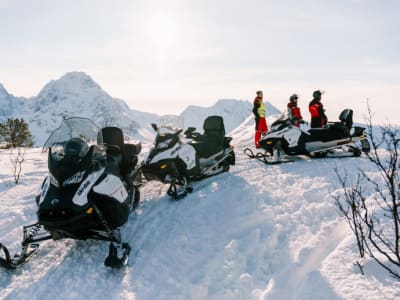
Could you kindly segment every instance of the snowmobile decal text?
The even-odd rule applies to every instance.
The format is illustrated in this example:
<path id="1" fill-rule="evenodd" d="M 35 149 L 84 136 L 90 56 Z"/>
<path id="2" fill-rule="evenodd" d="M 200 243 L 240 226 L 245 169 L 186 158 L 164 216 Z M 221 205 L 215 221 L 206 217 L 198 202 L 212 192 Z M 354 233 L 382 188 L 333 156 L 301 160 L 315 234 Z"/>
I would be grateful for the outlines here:
<path id="1" fill-rule="evenodd" d="M 90 181 L 85 181 L 83 185 L 83 186 L 80 187 L 77 193 L 79 197 L 80 195 L 81 197 L 81 195 L 90 184 Z"/>
<path id="2" fill-rule="evenodd" d="M 92 187 L 103 173 L 104 172 L 104 168 L 103 168 L 98 171 L 90 174 L 81 184 L 77 192 L 74 196 L 72 200 L 73 203 L 77 205 L 82 206 L 88 203 L 87 196 Z"/>

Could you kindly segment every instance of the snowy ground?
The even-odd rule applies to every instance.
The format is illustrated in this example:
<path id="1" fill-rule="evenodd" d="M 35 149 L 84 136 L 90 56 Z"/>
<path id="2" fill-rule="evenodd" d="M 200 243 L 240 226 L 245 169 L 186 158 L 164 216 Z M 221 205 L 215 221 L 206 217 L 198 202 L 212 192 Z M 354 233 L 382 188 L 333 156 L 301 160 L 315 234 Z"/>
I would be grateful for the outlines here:
<path id="1" fill-rule="evenodd" d="M 333 167 L 346 168 L 351 175 L 360 167 L 368 172 L 376 172 L 366 158 L 315 159 L 302 158 L 292 163 L 269 166 L 246 158 L 241 151 L 252 142 L 252 126 L 243 126 L 233 133 L 237 155 L 237 165 L 231 168 L 230 172 L 206 179 L 194 185 L 194 192 L 178 202 L 166 196 L 166 186 L 152 181 L 142 189 L 143 202 L 140 215 L 132 215 L 123 228 L 124 237 L 133 247 L 129 264 L 125 269 L 116 271 L 102 266 L 108 250 L 108 244 L 97 241 L 48 241 L 43 243 L 38 254 L 27 264 L 16 271 L 0 270 L 0 299 L 219 299 L 400 299 L 400 283 L 379 269 L 373 262 L 365 261 L 365 277 L 354 264 L 358 258 L 357 250 L 349 228 L 339 215 L 331 196 L 339 187 Z M 39 149 L 32 149 L 26 155 L 21 182 L 16 186 L 12 181 L 8 154 L 3 149 L 0 153 L 0 240 L 14 252 L 18 251 L 22 233 L 21 227 L 36 221 L 34 195 L 47 171 L 46 155 L 42 155 Z"/>

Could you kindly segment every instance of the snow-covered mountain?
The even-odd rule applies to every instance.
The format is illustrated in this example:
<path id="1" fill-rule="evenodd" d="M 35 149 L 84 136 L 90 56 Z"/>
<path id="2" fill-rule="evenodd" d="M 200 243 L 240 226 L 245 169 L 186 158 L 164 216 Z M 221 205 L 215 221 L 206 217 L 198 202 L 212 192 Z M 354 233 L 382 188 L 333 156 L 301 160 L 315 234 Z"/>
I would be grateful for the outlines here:
<path id="1" fill-rule="evenodd" d="M 217 115 L 222 116 L 224 120 L 225 130 L 227 133 L 238 127 L 241 123 L 249 117 L 252 113 L 253 104 L 248 101 L 223 99 L 218 101 L 216 104 L 210 107 L 188 106 L 180 115 L 184 121 L 185 127 L 196 127 L 198 131 L 202 132 L 203 123 L 206 117 L 210 115 Z M 266 101 L 266 110 L 268 115 L 280 114 L 279 110 Z"/>
<path id="2" fill-rule="evenodd" d="M 66 117 L 79 116 L 91 119 L 99 126 L 118 126 L 122 128 L 125 134 L 141 141 L 153 141 L 154 133 L 151 127 L 151 123 L 157 123 L 159 119 L 158 115 L 139 111 L 132 109 L 122 100 L 112 97 L 106 92 L 89 76 L 82 72 L 69 72 L 57 80 L 53 80 L 46 84 L 36 97 L 29 98 L 15 97 L 7 92 L 5 88 L 0 84 L 0 120 L 10 117 L 24 118 L 28 123 L 36 144 L 40 146 L 54 129 L 59 126 L 62 119 Z M 226 131 L 228 132 L 240 125 L 251 113 L 251 103 L 247 101 L 235 100 L 221 100 L 211 107 L 188 106 L 181 115 L 184 119 L 185 127 L 194 126 L 201 130 L 205 118 L 210 115 L 220 115 L 224 117 Z M 273 112 L 277 110 L 267 102 L 267 110 Z"/>
<path id="3" fill-rule="evenodd" d="M 26 98 L 16 97 L 8 93 L 8 92 L 0 82 L 0 119 L 6 116 L 10 116 L 21 111 L 23 109 Z"/>
<path id="4" fill-rule="evenodd" d="M 100 126 L 118 126 L 122 128 L 125 134 L 139 140 L 152 138 L 150 123 L 158 119 L 158 115 L 133 110 L 129 108 L 125 102 L 119 99 L 113 98 L 108 94 L 89 76 L 81 72 L 71 72 L 66 74 L 59 79 L 50 81 L 39 93 L 37 96 L 29 99 L 12 97 L 1 85 L 0 90 L 0 103 L 2 106 L 0 113 L 0 118 L 13 117 L 22 117 L 27 121 L 35 139 L 36 145 L 41 145 L 48 136 L 50 132 L 58 126 L 63 118 L 74 116 L 85 117 L 90 119 Z"/>

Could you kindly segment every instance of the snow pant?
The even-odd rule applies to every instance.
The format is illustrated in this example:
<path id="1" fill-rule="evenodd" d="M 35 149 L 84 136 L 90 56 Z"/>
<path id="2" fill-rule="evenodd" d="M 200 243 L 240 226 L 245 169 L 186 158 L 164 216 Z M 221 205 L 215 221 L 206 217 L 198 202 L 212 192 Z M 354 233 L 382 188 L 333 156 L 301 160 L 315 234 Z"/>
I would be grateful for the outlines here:
<path id="1" fill-rule="evenodd" d="M 259 142 L 262 135 L 267 133 L 268 129 L 267 123 L 265 118 L 259 118 L 254 121 L 256 121 L 256 125 L 255 130 L 256 128 L 255 135 L 255 144 L 256 148 L 259 148 Z"/>

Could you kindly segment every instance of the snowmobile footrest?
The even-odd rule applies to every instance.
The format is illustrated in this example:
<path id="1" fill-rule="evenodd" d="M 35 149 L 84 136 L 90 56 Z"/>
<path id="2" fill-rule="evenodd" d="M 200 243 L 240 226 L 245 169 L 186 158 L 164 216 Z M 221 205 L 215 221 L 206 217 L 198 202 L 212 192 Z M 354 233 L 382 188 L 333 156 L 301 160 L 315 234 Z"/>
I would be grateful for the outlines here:
<path id="1" fill-rule="evenodd" d="M 127 265 L 130 252 L 131 248 L 129 244 L 127 243 L 122 243 L 119 247 L 115 246 L 113 242 L 111 242 L 110 245 L 109 250 L 109 254 L 105 260 L 104 262 L 105 266 L 118 269 L 123 267 Z M 118 252 L 119 249 L 121 249 L 122 253 L 121 257 L 119 257 Z"/>

